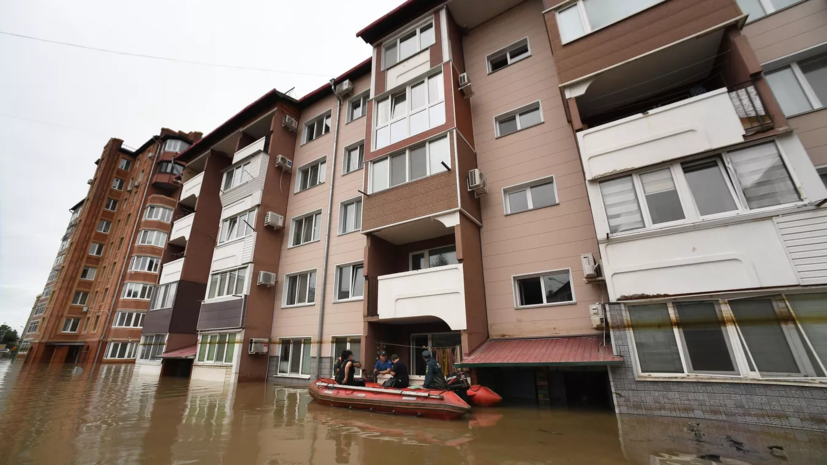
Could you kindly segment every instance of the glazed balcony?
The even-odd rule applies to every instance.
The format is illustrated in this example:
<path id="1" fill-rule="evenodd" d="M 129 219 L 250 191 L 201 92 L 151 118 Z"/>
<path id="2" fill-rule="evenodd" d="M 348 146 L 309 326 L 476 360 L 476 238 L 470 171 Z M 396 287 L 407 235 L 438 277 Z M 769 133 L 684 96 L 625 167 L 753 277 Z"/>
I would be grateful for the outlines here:
<path id="1" fill-rule="evenodd" d="M 445 322 L 453 330 L 467 330 L 466 316 L 463 265 L 461 263 L 386 275 L 378 277 L 378 320 L 425 320 L 437 318 Z"/>
<path id="2" fill-rule="evenodd" d="M 189 239 L 191 232 L 195 215 L 195 213 L 190 213 L 190 214 L 178 219 L 173 223 L 169 237 L 169 244 L 182 247 L 186 245 L 186 243 Z"/>
<path id="3" fill-rule="evenodd" d="M 184 182 L 180 197 L 179 203 L 189 208 L 195 208 L 196 203 L 201 191 L 204 175 L 203 171 Z"/>

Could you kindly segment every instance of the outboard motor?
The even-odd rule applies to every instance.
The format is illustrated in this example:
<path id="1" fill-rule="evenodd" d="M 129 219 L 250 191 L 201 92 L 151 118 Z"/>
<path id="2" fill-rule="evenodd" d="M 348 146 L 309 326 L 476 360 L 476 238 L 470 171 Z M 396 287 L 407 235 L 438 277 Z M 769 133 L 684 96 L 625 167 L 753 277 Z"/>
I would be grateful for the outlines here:
<path id="1" fill-rule="evenodd" d="M 465 373 L 457 371 L 459 372 L 452 373 L 446 376 L 446 381 L 450 390 L 458 395 L 463 401 L 468 402 L 467 391 L 470 387 L 470 383 Z"/>

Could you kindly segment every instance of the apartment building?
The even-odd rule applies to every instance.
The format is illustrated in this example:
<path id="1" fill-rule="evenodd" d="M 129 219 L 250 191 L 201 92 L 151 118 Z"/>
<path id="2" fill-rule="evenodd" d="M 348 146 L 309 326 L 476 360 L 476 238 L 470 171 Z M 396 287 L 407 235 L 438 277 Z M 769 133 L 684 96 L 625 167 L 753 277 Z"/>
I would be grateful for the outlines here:
<path id="1" fill-rule="evenodd" d="M 807 2 L 785 11 L 772 11 L 796 2 L 723 0 L 641 0 L 606 9 L 607 2 L 580 0 L 551 5 L 544 15 L 570 123 L 575 132 L 600 250 L 600 269 L 608 290 L 607 316 L 615 352 L 624 362 L 609 369 L 617 412 L 727 420 L 749 423 L 825 429 L 823 383 L 825 379 L 822 320 L 825 309 L 824 241 L 827 215 L 820 208 L 827 193 L 811 160 L 818 158 L 818 144 L 801 123 L 791 123 L 786 117 L 813 110 L 787 85 L 806 74 L 792 61 L 766 68 L 785 46 L 796 48 L 803 27 L 786 28 L 795 9 L 800 19 L 824 2 Z"/>

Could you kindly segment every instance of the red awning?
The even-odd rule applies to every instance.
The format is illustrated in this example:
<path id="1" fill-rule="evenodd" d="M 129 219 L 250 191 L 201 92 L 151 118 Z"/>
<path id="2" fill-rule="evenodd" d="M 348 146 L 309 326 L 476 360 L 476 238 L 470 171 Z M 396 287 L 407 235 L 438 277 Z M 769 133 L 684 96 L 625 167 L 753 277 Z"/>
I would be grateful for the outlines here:
<path id="1" fill-rule="evenodd" d="M 195 358 L 196 351 L 197 349 L 197 345 L 193 345 L 188 347 L 165 353 L 159 356 L 162 358 L 173 359 L 186 359 Z"/>
<path id="2" fill-rule="evenodd" d="M 595 366 L 618 365 L 623 364 L 623 358 L 612 353 L 611 346 L 601 346 L 602 338 L 595 336 L 546 338 L 538 339 L 493 339 L 488 341 L 470 355 L 454 365 L 461 368 L 482 367 L 515 366 Z"/>

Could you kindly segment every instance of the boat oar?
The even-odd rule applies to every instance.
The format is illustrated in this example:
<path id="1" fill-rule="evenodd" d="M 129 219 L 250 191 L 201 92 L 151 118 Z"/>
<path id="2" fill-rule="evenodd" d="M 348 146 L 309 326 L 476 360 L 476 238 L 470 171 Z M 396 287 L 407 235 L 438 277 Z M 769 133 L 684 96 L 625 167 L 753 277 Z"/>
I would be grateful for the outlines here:
<path id="1" fill-rule="evenodd" d="M 432 399 L 443 400 L 443 395 L 433 395 L 428 392 L 405 391 L 397 389 L 384 389 L 355 386 L 344 385 L 325 383 L 315 383 L 315 386 L 320 388 L 339 389 L 372 392 L 383 394 L 392 394 L 413 397 L 430 398 Z"/>

